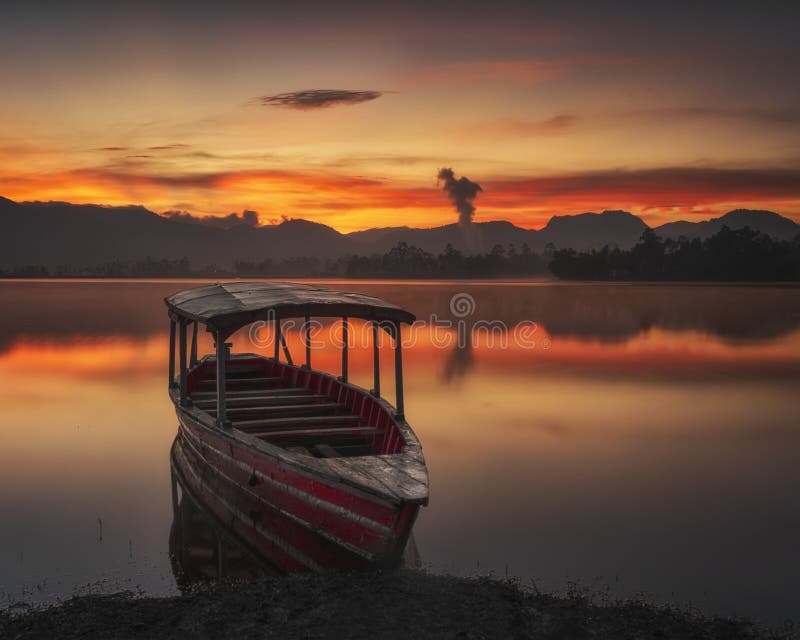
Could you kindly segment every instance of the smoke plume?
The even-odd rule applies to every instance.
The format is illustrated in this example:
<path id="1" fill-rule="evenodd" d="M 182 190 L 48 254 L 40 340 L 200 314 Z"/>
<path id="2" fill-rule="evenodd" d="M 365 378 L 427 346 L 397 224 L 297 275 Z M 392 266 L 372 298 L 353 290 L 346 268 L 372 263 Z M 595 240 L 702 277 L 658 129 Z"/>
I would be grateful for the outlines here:
<path id="1" fill-rule="evenodd" d="M 442 188 L 458 212 L 459 216 L 459 224 L 465 227 L 470 226 L 475 212 L 475 208 L 472 202 L 482 189 L 480 185 L 470 180 L 464 176 L 456 179 L 452 168 L 441 168 L 438 173 L 437 178 L 437 182 Z"/>

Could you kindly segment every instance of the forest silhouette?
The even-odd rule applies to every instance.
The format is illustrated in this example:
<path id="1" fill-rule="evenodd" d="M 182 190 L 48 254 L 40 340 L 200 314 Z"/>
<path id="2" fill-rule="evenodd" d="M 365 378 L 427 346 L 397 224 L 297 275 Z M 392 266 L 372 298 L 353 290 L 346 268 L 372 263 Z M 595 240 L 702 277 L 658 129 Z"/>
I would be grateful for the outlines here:
<path id="1" fill-rule="evenodd" d="M 43 265 L 31 265 L 0 272 L 2 278 L 94 277 L 105 278 L 145 278 L 208 277 L 276 278 L 283 277 L 419 279 L 506 278 L 557 278 L 565 280 L 622 281 L 800 281 L 800 234 L 791 240 L 779 240 L 748 228 L 734 229 L 724 226 L 720 231 L 704 239 L 662 238 L 652 229 L 645 229 L 639 241 L 630 250 L 607 246 L 587 251 L 557 248 L 551 244 L 541 253 L 533 252 L 528 245 L 495 245 L 488 253 L 466 254 L 448 244 L 442 253 L 435 254 L 402 241 L 383 254 L 351 255 L 325 260 L 312 256 L 235 262 L 232 269 L 213 264 L 194 268 L 187 257 L 173 260 L 146 258 L 134 261 L 110 261 L 88 269 L 65 267 L 50 269 Z"/>

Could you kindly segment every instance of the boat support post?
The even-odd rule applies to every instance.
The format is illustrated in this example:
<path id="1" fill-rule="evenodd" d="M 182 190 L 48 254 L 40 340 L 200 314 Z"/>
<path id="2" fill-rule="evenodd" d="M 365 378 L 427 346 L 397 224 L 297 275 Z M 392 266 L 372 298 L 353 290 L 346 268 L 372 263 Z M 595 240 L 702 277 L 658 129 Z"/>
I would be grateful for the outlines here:
<path id="1" fill-rule="evenodd" d="M 175 343 L 176 323 L 175 319 L 171 318 L 170 319 L 169 355 L 169 370 L 168 387 L 173 388 L 175 384 L 174 378 L 175 364 Z"/>
<path id="2" fill-rule="evenodd" d="M 193 330 L 191 344 L 190 367 L 194 367 L 197 363 L 197 353 L 198 327 L 199 323 L 196 321 L 194 321 L 193 326 Z"/>
<path id="3" fill-rule="evenodd" d="M 277 315 L 274 319 L 274 348 L 273 359 L 276 363 L 279 362 L 280 356 L 280 348 L 282 341 L 281 326 L 281 322 Z"/>
<path id="4" fill-rule="evenodd" d="M 280 337 L 280 341 L 286 360 L 289 365 L 293 365 L 293 360 L 290 353 L 285 336 L 281 333 Z"/>
<path id="5" fill-rule="evenodd" d="M 395 372 L 396 394 L 396 419 L 404 420 L 403 376 L 402 365 L 402 343 L 400 322 L 394 322 L 395 351 Z"/>
<path id="6" fill-rule="evenodd" d="M 342 340 L 343 344 L 342 351 L 342 360 L 340 380 L 346 383 L 348 382 L 348 341 L 349 343 L 348 334 L 348 319 L 345 315 L 342 319 Z"/>
<path id="7" fill-rule="evenodd" d="M 310 370 L 311 366 L 311 320 L 309 316 L 305 316 L 305 323 L 304 327 L 305 333 L 305 368 Z"/>
<path id="8" fill-rule="evenodd" d="M 223 429 L 230 428 L 232 425 L 226 420 L 226 363 L 229 358 L 229 349 L 231 344 L 226 342 L 222 332 L 218 330 L 215 335 L 217 378 L 217 422 L 219 427 Z"/>
<path id="9" fill-rule="evenodd" d="M 187 376 L 188 372 L 187 361 L 187 322 L 183 320 L 179 320 L 179 354 L 180 406 L 187 407 Z"/>
<path id="10" fill-rule="evenodd" d="M 371 392 L 373 396 L 380 397 L 380 367 L 379 344 L 379 326 L 377 321 L 373 321 L 372 324 L 373 350 L 373 388 Z"/>

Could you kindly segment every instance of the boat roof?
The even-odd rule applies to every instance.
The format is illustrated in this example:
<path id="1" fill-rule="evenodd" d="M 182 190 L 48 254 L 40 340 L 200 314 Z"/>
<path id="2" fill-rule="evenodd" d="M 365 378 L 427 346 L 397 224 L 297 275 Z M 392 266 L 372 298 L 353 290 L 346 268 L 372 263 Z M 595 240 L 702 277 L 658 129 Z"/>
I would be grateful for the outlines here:
<path id="1" fill-rule="evenodd" d="M 306 317 L 352 317 L 373 320 L 411 323 L 416 319 L 413 314 L 395 305 L 378 298 L 357 293 L 338 291 L 317 285 L 288 282 L 265 282 L 240 281 L 214 284 L 183 290 L 164 299 L 170 313 L 182 318 L 203 323 L 211 329 L 231 333 L 241 327 L 269 316 L 277 318 Z"/>

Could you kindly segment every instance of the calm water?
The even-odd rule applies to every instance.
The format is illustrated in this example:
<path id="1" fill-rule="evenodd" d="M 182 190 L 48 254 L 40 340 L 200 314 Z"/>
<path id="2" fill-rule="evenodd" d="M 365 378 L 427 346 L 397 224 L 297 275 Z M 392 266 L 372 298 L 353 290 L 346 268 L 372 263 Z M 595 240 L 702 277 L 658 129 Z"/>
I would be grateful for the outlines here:
<path id="1" fill-rule="evenodd" d="M 422 441 L 431 474 L 431 502 L 415 526 L 416 542 L 424 565 L 460 574 L 492 571 L 534 581 L 540 588 L 563 589 L 572 581 L 631 597 L 643 592 L 657 600 L 691 604 L 711 613 L 747 615 L 772 623 L 800 615 L 800 288 L 570 285 L 510 283 L 359 283 L 341 286 L 387 298 L 446 328 L 423 327 L 405 356 L 407 417 Z M 168 555 L 172 520 L 168 451 L 178 423 L 166 393 L 167 320 L 161 298 L 190 284 L 177 282 L 0 282 L 0 593 L 3 603 L 52 601 L 75 591 L 137 589 L 156 594 L 178 592 Z M 351 360 L 351 379 L 368 387 L 371 353 L 365 348 Z M 336 370 L 337 351 L 315 352 L 315 366 Z M 511 332 L 490 334 L 480 321 L 501 321 Z M 460 292 L 468 306 L 451 308 L 451 298 Z M 237 337 L 237 347 L 254 350 L 246 334 Z M 390 356 L 386 351 L 385 387 L 391 387 Z"/>

